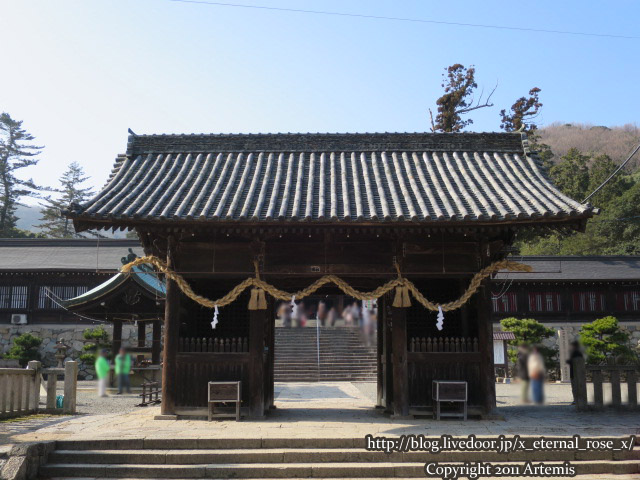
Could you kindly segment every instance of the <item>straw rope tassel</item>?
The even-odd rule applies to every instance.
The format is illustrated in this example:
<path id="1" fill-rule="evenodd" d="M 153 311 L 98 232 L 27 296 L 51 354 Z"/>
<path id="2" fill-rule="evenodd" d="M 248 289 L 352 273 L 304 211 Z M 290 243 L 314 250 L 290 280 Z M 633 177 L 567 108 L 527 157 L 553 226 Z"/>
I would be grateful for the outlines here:
<path id="1" fill-rule="evenodd" d="M 249 311 L 250 310 L 257 310 L 258 308 L 258 295 L 259 289 L 255 288 L 251 288 L 251 294 L 248 306 Z"/>
<path id="2" fill-rule="evenodd" d="M 409 307 L 412 305 L 411 304 L 408 287 L 404 286 L 403 288 L 402 286 L 402 307 Z"/>
<path id="3" fill-rule="evenodd" d="M 403 292 L 402 292 L 404 288 L 403 286 L 398 286 L 395 291 L 395 295 L 392 306 L 398 308 L 403 306 Z"/>
<path id="4" fill-rule="evenodd" d="M 257 309 L 260 310 L 266 310 L 267 308 L 267 304 L 265 295 L 265 291 L 262 289 L 258 289 L 257 305 Z"/>

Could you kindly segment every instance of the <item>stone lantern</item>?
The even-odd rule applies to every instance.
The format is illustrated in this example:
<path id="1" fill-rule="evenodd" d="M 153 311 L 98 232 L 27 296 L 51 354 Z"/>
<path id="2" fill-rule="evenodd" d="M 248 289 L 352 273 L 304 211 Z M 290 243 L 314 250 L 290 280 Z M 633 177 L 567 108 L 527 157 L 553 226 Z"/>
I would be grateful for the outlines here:
<path id="1" fill-rule="evenodd" d="M 67 355 L 67 351 L 69 347 L 64 343 L 64 339 L 60 338 L 56 343 L 54 347 L 55 351 L 54 355 L 57 360 L 58 364 L 57 363 L 57 368 L 63 368 L 63 362 Z"/>

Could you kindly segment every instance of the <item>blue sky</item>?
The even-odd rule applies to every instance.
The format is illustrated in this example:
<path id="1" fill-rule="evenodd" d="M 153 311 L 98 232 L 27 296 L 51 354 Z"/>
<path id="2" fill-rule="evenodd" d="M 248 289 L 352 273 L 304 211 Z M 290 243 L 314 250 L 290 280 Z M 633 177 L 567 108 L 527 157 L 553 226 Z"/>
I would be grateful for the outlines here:
<path id="1" fill-rule="evenodd" d="M 499 112 L 534 86 L 541 87 L 544 106 L 540 122 L 582 122 L 608 126 L 638 122 L 640 102 L 638 92 L 640 40 L 551 34 L 305 14 L 171 2 L 167 0 L 3 0 L 0 4 L 0 29 L 4 38 L 0 82 L 0 109 L 25 122 L 25 126 L 45 148 L 40 165 L 24 173 L 42 183 L 52 185 L 72 160 L 81 163 L 97 188 L 104 183 L 116 154 L 125 150 L 128 126 L 138 133 L 362 131 L 427 131 L 429 109 L 441 93 L 440 80 L 444 68 L 452 63 L 475 64 L 478 84 L 489 90 L 498 82 L 494 108 L 476 112 L 470 131 L 499 130 Z M 243 0 L 237 3 L 388 16 L 638 36 L 639 1 L 544 1 L 532 2 L 462 1 L 451 2 L 371 0 Z"/>

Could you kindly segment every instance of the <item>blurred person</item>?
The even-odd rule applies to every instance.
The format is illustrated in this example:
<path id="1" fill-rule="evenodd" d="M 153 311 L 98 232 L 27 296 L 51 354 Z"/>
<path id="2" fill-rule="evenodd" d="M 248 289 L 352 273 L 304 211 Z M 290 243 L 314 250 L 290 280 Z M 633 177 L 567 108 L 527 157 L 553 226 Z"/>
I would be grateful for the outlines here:
<path id="1" fill-rule="evenodd" d="M 530 380 L 528 372 L 528 366 L 527 364 L 529 353 L 528 347 L 524 344 L 520 344 L 518 348 L 516 367 L 516 373 L 522 384 L 521 387 L 521 401 L 524 403 L 529 403 L 529 394 Z"/>
<path id="2" fill-rule="evenodd" d="M 580 343 L 575 339 L 570 345 L 570 351 L 569 358 L 565 361 L 569 366 L 571 384 L 573 399 L 572 405 L 576 405 L 577 387 L 577 382 L 574 376 L 574 360 L 581 358 L 585 358 L 581 350 Z"/>
<path id="3" fill-rule="evenodd" d="M 527 368 L 531 386 L 531 392 L 533 401 L 537 404 L 542 404 L 544 401 L 544 386 L 545 372 L 544 359 L 536 346 L 534 346 L 529 354 L 527 362 Z"/>
<path id="4" fill-rule="evenodd" d="M 292 310 L 290 304 L 282 301 L 278 309 L 278 316 L 283 322 L 283 327 L 287 328 L 291 327 L 291 312 Z"/>
<path id="5" fill-rule="evenodd" d="M 360 306 L 358 302 L 354 300 L 351 306 L 351 313 L 353 320 L 353 321 L 356 326 L 362 326 L 362 316 Z"/>
<path id="6" fill-rule="evenodd" d="M 318 306 L 316 314 L 316 318 L 320 325 L 320 326 L 324 326 L 328 319 L 328 315 L 329 311 L 327 308 L 327 305 L 325 301 L 321 300 L 318 304 Z"/>
<path id="7" fill-rule="evenodd" d="M 118 381 L 118 394 L 122 394 L 125 387 L 127 393 L 131 393 L 130 378 L 132 363 L 132 359 L 130 354 L 126 352 L 125 348 L 121 348 L 115 359 L 115 371 Z"/>
<path id="8" fill-rule="evenodd" d="M 95 363 L 95 367 L 96 375 L 98 379 L 98 393 L 99 397 L 107 397 L 106 389 L 107 389 L 108 378 L 110 369 L 110 365 L 108 360 L 106 356 L 108 351 L 102 349 L 98 354 Z"/>

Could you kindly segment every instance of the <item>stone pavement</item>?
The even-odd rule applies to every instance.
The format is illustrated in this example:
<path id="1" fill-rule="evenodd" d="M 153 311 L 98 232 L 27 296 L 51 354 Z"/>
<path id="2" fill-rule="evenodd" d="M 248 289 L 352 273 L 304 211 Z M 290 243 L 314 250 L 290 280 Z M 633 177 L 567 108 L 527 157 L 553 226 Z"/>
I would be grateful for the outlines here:
<path id="1" fill-rule="evenodd" d="M 366 434 L 395 436 L 405 434 L 420 434 L 435 436 L 445 434 L 466 436 L 470 434 L 492 436 L 503 434 L 538 435 L 572 435 L 603 436 L 640 435 L 640 412 L 577 413 L 570 403 L 570 389 L 568 385 L 550 384 L 547 389 L 549 404 L 544 406 L 516 405 L 519 385 L 498 385 L 498 413 L 503 418 L 488 420 L 447 420 L 439 422 L 429 419 L 393 420 L 374 408 L 375 386 L 338 382 L 334 383 L 293 383 L 276 385 L 276 408 L 263 420 L 224 421 L 184 420 L 153 420 L 154 415 L 159 414 L 159 407 L 140 408 L 123 413 L 107 413 L 99 415 L 82 415 L 33 431 L 8 435 L 7 440 L 13 442 L 61 439 L 104 439 L 163 438 L 186 439 L 231 438 L 363 438 Z"/>

